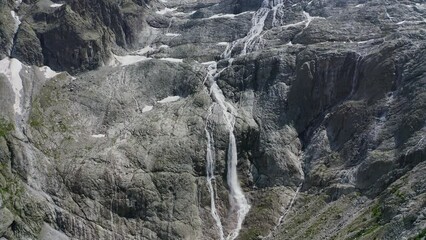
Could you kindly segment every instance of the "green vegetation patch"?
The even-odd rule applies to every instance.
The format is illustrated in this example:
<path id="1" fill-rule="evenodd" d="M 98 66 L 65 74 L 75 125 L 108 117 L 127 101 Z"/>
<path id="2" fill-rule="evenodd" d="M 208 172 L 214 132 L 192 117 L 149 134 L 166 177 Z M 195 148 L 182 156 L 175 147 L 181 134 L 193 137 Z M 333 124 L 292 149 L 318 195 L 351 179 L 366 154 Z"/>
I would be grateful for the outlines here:
<path id="1" fill-rule="evenodd" d="M 396 196 L 397 198 L 398 196 L 399 201 L 402 203 L 407 201 L 407 199 L 405 193 L 400 189 L 402 186 L 402 184 L 399 184 L 391 188 L 390 192 Z"/>
<path id="2" fill-rule="evenodd" d="M 383 215 L 382 209 L 380 205 L 381 204 L 376 204 L 372 209 L 372 214 L 371 214 L 372 216 L 375 220 L 377 223 L 382 217 L 382 213 Z"/>
<path id="3" fill-rule="evenodd" d="M 14 130 L 14 126 L 13 123 L 10 122 L 4 119 L 0 118 L 0 137 L 4 137 L 5 136 L 13 130 Z"/>
<path id="4" fill-rule="evenodd" d="M 424 229 L 420 232 L 414 237 L 410 238 L 410 240 L 422 240 L 426 239 L 426 228 Z"/>
<path id="5" fill-rule="evenodd" d="M 257 228 L 251 228 L 241 234 L 240 239 L 246 240 L 250 240 L 261 239 L 258 237 L 262 235 L 263 231 Z"/>
<path id="6" fill-rule="evenodd" d="M 364 228 L 357 232 L 353 239 L 357 239 L 361 237 L 366 236 L 374 232 L 380 228 L 381 226 L 377 224 L 372 224 L 372 225 L 366 228 Z"/>
<path id="7" fill-rule="evenodd" d="M 11 174 L 10 170 L 6 164 L 0 163 L 0 194 L 3 201 L 3 205 L 6 207 L 16 215 L 20 215 L 22 210 L 19 206 L 20 199 L 25 191 L 19 182 L 18 178 L 12 174 Z"/>

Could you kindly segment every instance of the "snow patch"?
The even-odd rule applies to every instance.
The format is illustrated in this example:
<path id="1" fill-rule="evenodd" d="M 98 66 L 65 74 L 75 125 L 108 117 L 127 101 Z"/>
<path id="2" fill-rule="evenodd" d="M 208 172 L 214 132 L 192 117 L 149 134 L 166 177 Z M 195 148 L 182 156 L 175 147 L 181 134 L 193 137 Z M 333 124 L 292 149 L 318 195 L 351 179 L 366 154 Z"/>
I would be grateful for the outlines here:
<path id="1" fill-rule="evenodd" d="M 236 18 L 234 17 L 238 15 L 234 14 L 215 14 L 217 15 L 213 15 L 209 17 L 209 19 L 224 18 Z"/>
<path id="2" fill-rule="evenodd" d="M 60 73 L 53 71 L 50 67 L 46 66 L 42 66 L 44 67 L 40 67 L 39 70 L 44 73 L 45 78 L 48 79 L 52 78 L 60 74 Z"/>
<path id="3" fill-rule="evenodd" d="M 157 13 L 155 14 L 163 15 L 167 13 L 176 11 L 178 9 L 176 8 L 167 8 L 167 7 L 163 9 L 155 12 Z"/>
<path id="4" fill-rule="evenodd" d="M 145 112 L 151 111 L 153 108 L 153 106 L 147 105 L 142 109 L 143 114 Z"/>
<path id="5" fill-rule="evenodd" d="M 425 10 L 426 8 L 426 3 L 416 3 L 415 5 L 418 9 Z"/>
<path id="6" fill-rule="evenodd" d="M 172 62 L 177 63 L 182 63 L 183 61 L 183 59 L 171 58 L 160 58 L 159 60 Z"/>
<path id="7" fill-rule="evenodd" d="M 180 96 L 169 96 L 159 101 L 156 102 L 160 103 L 166 103 L 178 101 L 180 98 Z"/>
<path id="8" fill-rule="evenodd" d="M 360 41 L 354 43 L 360 44 L 363 44 L 372 43 L 378 40 L 379 39 L 370 39 L 368 40 Z"/>
<path id="9" fill-rule="evenodd" d="M 409 24 L 419 24 L 426 23 L 426 19 L 423 18 L 422 20 L 414 21 L 406 21 L 406 20 L 395 23 L 398 25 Z"/>
<path id="10" fill-rule="evenodd" d="M 114 55 L 115 60 L 119 62 L 119 65 L 124 66 L 131 65 L 139 62 L 144 61 L 151 59 L 144 56 L 136 55 L 132 55 L 120 56 Z M 117 66 L 116 65 L 113 60 L 113 62 L 109 65 L 113 66 Z"/>
<path id="11" fill-rule="evenodd" d="M 187 12 L 173 12 L 173 15 L 180 16 L 189 16 L 195 13 L 197 11 L 193 11 L 189 12 L 185 13 Z"/>
<path id="12" fill-rule="evenodd" d="M 223 14 L 221 13 L 210 16 L 208 19 L 210 19 L 225 18 L 232 19 L 238 16 L 246 14 L 252 14 L 255 12 L 249 11 L 245 11 L 247 12 L 242 12 L 238 14 Z"/>
<path id="13" fill-rule="evenodd" d="M 219 42 L 215 45 L 223 46 L 227 46 L 231 43 L 225 42 Z"/>
<path id="14" fill-rule="evenodd" d="M 7 58 L 2 59 L 0 62 L 0 73 L 4 74 L 8 78 L 14 92 L 15 98 L 14 106 L 15 114 L 20 115 L 22 115 L 23 111 L 23 109 L 21 103 L 21 93 L 23 89 L 23 85 L 22 80 L 20 76 L 20 72 L 22 68 L 22 63 L 18 60 L 13 58 L 11 59 L 7 57 Z"/>
<path id="15" fill-rule="evenodd" d="M 53 3 L 55 4 L 51 4 L 50 7 L 53 8 L 57 8 L 62 6 L 65 4 L 61 4 Z"/>
<path id="16" fill-rule="evenodd" d="M 18 28 L 21 23 L 20 19 L 19 17 L 15 11 L 11 11 L 11 14 L 13 18 L 15 21 L 15 27 Z"/>
<path id="17" fill-rule="evenodd" d="M 166 33 L 165 36 L 169 36 L 174 37 L 179 36 L 182 34 L 174 33 Z"/>
<path id="18" fill-rule="evenodd" d="M 147 46 L 143 48 L 136 51 L 135 50 L 135 54 L 142 55 L 143 55 L 155 50 L 155 49 L 150 46 Z"/>
<path id="19" fill-rule="evenodd" d="M 94 134 L 96 135 L 91 135 L 91 137 L 96 138 L 104 138 L 105 136 L 105 134 Z"/>

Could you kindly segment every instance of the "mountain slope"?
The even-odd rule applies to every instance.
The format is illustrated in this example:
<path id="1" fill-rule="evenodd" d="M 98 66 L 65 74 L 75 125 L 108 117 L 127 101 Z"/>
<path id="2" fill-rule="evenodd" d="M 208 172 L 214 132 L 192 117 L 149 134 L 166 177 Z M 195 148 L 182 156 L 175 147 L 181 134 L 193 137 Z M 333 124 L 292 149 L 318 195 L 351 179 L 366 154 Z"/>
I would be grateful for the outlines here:
<path id="1" fill-rule="evenodd" d="M 0 2 L 3 19 L 0 23 L 1 49 L 0 80 L 0 237 L 7 239 L 376 239 L 423 239 L 426 226 L 425 175 L 426 45 L 426 6 L 422 1 L 364 0 L 263 1 L 251 0 L 110 1 L 106 0 L 52 2 L 48 0 L 8 1 Z"/>

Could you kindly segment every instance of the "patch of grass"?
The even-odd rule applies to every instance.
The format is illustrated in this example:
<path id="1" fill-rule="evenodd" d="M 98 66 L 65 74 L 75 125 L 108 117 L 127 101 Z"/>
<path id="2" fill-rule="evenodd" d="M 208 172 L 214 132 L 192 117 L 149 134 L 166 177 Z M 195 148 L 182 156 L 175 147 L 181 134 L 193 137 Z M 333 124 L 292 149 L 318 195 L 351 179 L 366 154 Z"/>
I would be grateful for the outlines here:
<path id="1" fill-rule="evenodd" d="M 377 223 L 382 217 L 382 209 L 380 205 L 381 204 L 376 204 L 372 209 L 372 214 L 371 214 L 372 216 L 375 220 Z"/>
<path id="2" fill-rule="evenodd" d="M 251 228 L 241 234 L 240 239 L 245 240 L 253 240 L 260 239 L 259 236 L 261 236 L 262 233 L 261 230 L 260 230 L 256 228 Z"/>
<path id="3" fill-rule="evenodd" d="M 39 119 L 30 119 L 29 123 L 31 127 L 36 128 L 41 127 L 42 125 L 42 121 Z"/>
<path id="4" fill-rule="evenodd" d="M 326 228 L 329 223 L 334 221 L 334 220 L 340 218 L 337 216 L 342 215 L 343 211 L 340 207 L 336 206 L 332 206 L 318 216 L 316 221 L 312 223 L 310 227 L 308 228 L 304 234 L 305 239 L 309 239 L 318 234 L 322 229 Z"/>
<path id="5" fill-rule="evenodd" d="M 344 229 L 343 229 L 341 233 L 337 235 L 335 239 L 344 239 L 345 234 L 349 234 L 350 237 L 346 239 L 356 240 L 354 239 L 376 239 L 378 235 L 382 232 L 383 226 L 381 222 L 384 217 L 383 207 L 380 201 L 375 203 L 368 208 L 366 208 L 359 214 L 357 218 L 353 221 Z"/>
<path id="6" fill-rule="evenodd" d="M 13 130 L 14 130 L 14 125 L 8 121 L 4 119 L 0 118 L 0 137 L 4 137 L 5 136 Z"/>
<path id="7" fill-rule="evenodd" d="M 43 124 L 43 119 L 40 108 L 38 103 L 34 104 L 33 103 L 32 109 L 30 115 L 29 122 L 30 126 L 34 128 L 38 128 L 42 126 Z"/>
<path id="8" fill-rule="evenodd" d="M 402 192 L 398 190 L 395 192 L 395 195 L 403 202 L 405 202 L 407 200 L 405 194 Z"/>
<path id="9" fill-rule="evenodd" d="M 414 237 L 410 238 L 410 240 L 422 240 L 426 239 L 426 228 L 424 229 L 420 232 Z"/>
<path id="10" fill-rule="evenodd" d="M 10 170 L 6 164 L 0 163 L 0 197 L 3 201 L 3 206 L 7 207 L 10 211 L 16 215 L 20 215 L 22 209 L 16 207 L 20 204 L 17 204 L 24 193 L 24 189 L 19 182 L 18 178 L 10 173 Z"/>
<path id="11" fill-rule="evenodd" d="M 372 225 L 366 228 L 361 229 L 359 232 L 358 231 L 354 237 L 354 239 L 357 239 L 361 237 L 366 236 L 372 233 L 377 230 L 380 226 L 381 225 L 375 224 Z"/>
<path id="12" fill-rule="evenodd" d="M 401 202 L 405 202 L 407 199 L 404 193 L 400 190 L 401 186 L 402 185 L 397 185 L 395 186 L 389 191 L 393 194 L 398 197 Z"/>

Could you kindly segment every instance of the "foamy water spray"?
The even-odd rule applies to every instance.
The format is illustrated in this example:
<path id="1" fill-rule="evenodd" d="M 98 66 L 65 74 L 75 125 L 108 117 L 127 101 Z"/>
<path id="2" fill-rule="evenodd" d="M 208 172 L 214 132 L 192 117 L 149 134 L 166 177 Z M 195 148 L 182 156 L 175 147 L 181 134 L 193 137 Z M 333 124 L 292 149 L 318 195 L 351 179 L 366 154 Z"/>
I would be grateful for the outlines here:
<path id="1" fill-rule="evenodd" d="M 206 159 L 207 163 L 206 165 L 207 185 L 208 190 L 210 194 L 211 204 L 210 203 L 211 210 L 211 214 L 215 222 L 217 228 L 218 228 L 220 240 L 224 240 L 224 231 L 223 226 L 221 222 L 220 217 L 216 208 L 215 200 L 216 196 L 216 192 L 213 186 L 213 180 L 215 180 L 214 172 L 215 170 L 215 156 L 214 139 L 213 132 L 209 128 L 209 124 L 210 118 L 213 112 L 213 111 L 217 104 L 213 103 L 209 108 L 206 123 L 205 131 L 207 139 Z M 214 76 L 217 71 L 217 66 L 216 62 L 211 62 L 208 66 L 208 73 L 204 82 L 208 81 L 208 83 L 214 82 Z"/>
<path id="2" fill-rule="evenodd" d="M 227 155 L 227 181 L 229 188 L 229 198 L 232 212 L 236 218 L 236 222 L 234 228 L 229 233 L 226 238 L 228 240 L 233 240 L 237 238 L 242 227 L 243 222 L 250 209 L 250 206 L 245 196 L 238 179 L 237 165 L 238 161 L 236 139 L 234 134 L 235 118 L 237 112 L 230 102 L 228 103 L 222 91 L 215 81 L 220 72 L 217 72 L 217 62 L 210 62 L 208 65 L 208 73 L 205 82 L 209 89 L 209 92 L 213 102 L 209 109 L 205 131 L 207 139 L 207 151 L 206 158 L 207 164 L 206 168 L 207 174 L 207 186 L 210 193 L 211 201 L 211 214 L 219 231 L 220 239 L 224 239 L 225 233 L 221 222 L 220 217 L 215 205 L 215 192 L 213 186 L 215 162 L 213 133 L 208 129 L 210 117 L 216 109 L 220 111 L 229 134 L 228 150 Z M 223 53 L 222 58 L 227 60 L 232 63 L 231 55 L 237 45 L 244 46 L 238 55 L 244 55 L 256 49 L 257 45 L 257 40 L 262 32 L 265 24 L 265 21 L 274 3 L 271 5 L 270 1 L 265 0 L 260 9 L 255 12 L 252 19 L 252 27 L 246 36 L 229 44 Z"/>
<path id="3" fill-rule="evenodd" d="M 242 51 L 237 55 L 244 55 L 253 51 L 258 50 L 259 41 L 262 37 L 262 33 L 264 29 L 266 19 L 271 11 L 273 15 L 273 20 L 272 25 L 275 26 L 279 25 L 276 15 L 279 8 L 283 7 L 284 1 L 282 0 L 264 0 L 262 3 L 261 8 L 256 11 L 253 16 L 251 20 L 252 26 L 247 35 L 243 38 L 237 40 L 228 45 L 228 46 L 222 55 L 222 58 L 226 59 L 230 59 L 234 50 L 236 46 L 242 45 Z"/>
<path id="4" fill-rule="evenodd" d="M 209 109 L 209 115 L 207 120 L 209 121 L 210 116 L 215 109 L 220 111 L 227 130 L 229 133 L 229 137 L 227 157 L 228 162 L 227 167 L 227 181 L 229 188 L 229 195 L 231 207 L 236 216 L 237 220 L 234 228 L 230 232 L 226 239 L 231 240 L 235 239 L 238 235 L 241 229 L 245 216 L 250 211 L 250 206 L 243 192 L 238 179 L 237 165 L 238 159 L 236 141 L 234 133 L 235 118 L 236 112 L 235 108 L 230 103 L 226 102 L 225 97 L 222 91 L 217 84 L 214 76 L 209 79 L 208 85 L 210 85 L 210 95 L 214 102 Z M 214 178 L 214 164 L 215 160 L 214 153 L 214 147 L 213 134 L 207 127 L 205 129 L 208 142 L 206 160 L 207 158 L 207 184 L 211 197 L 211 213 L 215 221 L 218 228 L 221 239 L 224 239 L 223 227 L 215 205 L 215 194 L 212 182 Z"/>

